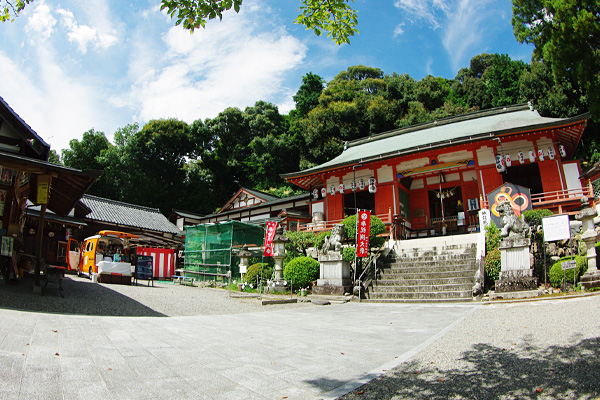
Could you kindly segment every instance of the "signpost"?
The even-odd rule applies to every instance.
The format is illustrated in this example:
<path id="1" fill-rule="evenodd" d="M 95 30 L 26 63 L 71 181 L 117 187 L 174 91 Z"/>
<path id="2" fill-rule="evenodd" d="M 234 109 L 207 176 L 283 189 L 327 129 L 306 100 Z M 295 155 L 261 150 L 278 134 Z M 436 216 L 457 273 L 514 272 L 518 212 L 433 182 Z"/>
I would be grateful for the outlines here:
<path id="1" fill-rule="evenodd" d="M 571 239 L 571 233 L 569 219 L 569 214 L 559 214 L 542 218 L 542 225 L 544 237 L 544 257 L 545 279 L 545 289 L 547 285 L 547 274 L 546 251 L 546 242 Z M 563 262 L 562 265 L 563 272 L 567 269 L 576 268 L 576 261 L 572 260 L 571 261 Z M 573 267 L 568 267 L 571 263 L 575 263 Z M 566 264 L 568 268 L 564 268 Z M 572 257 L 572 250 L 571 255 Z"/>
<path id="2" fill-rule="evenodd" d="M 151 281 L 153 286 L 153 256 L 138 255 L 136 263 L 136 285 L 138 279 L 145 279 L 149 281 L 148 285 L 149 287 Z"/>

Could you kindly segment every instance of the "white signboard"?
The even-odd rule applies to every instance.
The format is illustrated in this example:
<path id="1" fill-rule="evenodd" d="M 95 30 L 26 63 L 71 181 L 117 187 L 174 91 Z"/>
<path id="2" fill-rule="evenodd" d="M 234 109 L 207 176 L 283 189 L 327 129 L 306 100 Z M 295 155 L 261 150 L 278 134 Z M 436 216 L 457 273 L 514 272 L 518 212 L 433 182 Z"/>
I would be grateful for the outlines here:
<path id="1" fill-rule="evenodd" d="M 490 210 L 488 209 L 480 209 L 479 214 L 480 232 L 485 232 L 485 228 L 488 224 L 492 223 Z"/>
<path id="2" fill-rule="evenodd" d="M 542 224 L 544 236 L 544 241 L 546 242 L 569 239 L 571 238 L 571 234 L 568 214 L 560 214 L 552 216 L 542 218 Z"/>

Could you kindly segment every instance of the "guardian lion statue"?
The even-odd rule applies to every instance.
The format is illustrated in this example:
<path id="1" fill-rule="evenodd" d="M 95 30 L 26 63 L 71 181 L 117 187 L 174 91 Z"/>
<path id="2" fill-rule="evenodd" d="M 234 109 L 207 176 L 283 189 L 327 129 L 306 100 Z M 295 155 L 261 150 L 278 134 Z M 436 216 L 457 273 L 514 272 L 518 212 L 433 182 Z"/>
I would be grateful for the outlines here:
<path id="1" fill-rule="evenodd" d="M 325 254 L 329 251 L 341 252 L 342 248 L 342 242 L 344 238 L 345 234 L 344 225 L 342 224 L 337 224 L 333 226 L 330 237 L 326 237 L 324 242 L 323 249 L 323 254 Z"/>
<path id="2" fill-rule="evenodd" d="M 501 237 L 506 238 L 526 238 L 530 233 L 530 227 L 524 220 L 522 215 L 520 219 L 516 216 L 510 202 L 505 200 L 496 206 L 496 210 L 500 214 L 502 226 Z"/>

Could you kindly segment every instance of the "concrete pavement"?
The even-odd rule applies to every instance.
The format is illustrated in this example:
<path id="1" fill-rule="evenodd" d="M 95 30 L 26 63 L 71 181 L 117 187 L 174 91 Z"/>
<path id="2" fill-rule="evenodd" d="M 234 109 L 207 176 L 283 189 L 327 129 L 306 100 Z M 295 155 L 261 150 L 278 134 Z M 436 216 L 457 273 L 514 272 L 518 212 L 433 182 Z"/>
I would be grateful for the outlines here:
<path id="1" fill-rule="evenodd" d="M 187 317 L 111 317 L 63 315 L 0 310 L 0 399 L 142 399 L 331 399 L 340 396 L 401 363 L 431 343 L 480 306 L 476 304 L 371 304 L 347 303 L 268 312 L 227 315 Z"/>

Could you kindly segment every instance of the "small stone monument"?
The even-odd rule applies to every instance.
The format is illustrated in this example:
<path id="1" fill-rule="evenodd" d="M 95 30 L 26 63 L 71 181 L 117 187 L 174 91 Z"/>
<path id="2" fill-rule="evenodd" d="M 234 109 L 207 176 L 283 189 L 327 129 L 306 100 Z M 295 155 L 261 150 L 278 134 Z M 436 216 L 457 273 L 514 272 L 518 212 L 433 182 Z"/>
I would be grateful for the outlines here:
<path id="1" fill-rule="evenodd" d="M 596 258 L 596 251 L 595 246 L 597 235 L 594 226 L 594 219 L 598 214 L 595 209 L 586 206 L 589 198 L 585 197 L 581 200 L 584 207 L 576 217 L 576 219 L 582 221 L 582 234 L 581 239 L 585 242 L 587 250 L 586 254 L 588 267 L 587 272 L 580 278 L 581 285 L 586 289 L 600 287 L 600 272 L 597 267 Z"/>
<path id="2" fill-rule="evenodd" d="M 333 227 L 330 237 L 326 239 L 322 249 L 322 253 L 318 258 L 320 265 L 320 277 L 317 281 L 317 285 L 313 287 L 313 294 L 326 295 L 342 295 L 352 292 L 352 280 L 351 276 L 350 263 L 343 260 L 342 251 L 342 242 L 345 236 L 344 224 L 336 224 Z"/>
<path id="3" fill-rule="evenodd" d="M 533 270 L 531 266 L 530 255 L 530 246 L 531 242 L 528 236 L 530 232 L 530 227 L 523 219 L 516 216 L 510 202 L 504 201 L 497 205 L 496 209 L 501 216 L 502 229 L 501 234 L 502 239 L 499 246 L 501 254 L 501 269 L 499 278 L 495 283 L 495 293 L 489 297 L 492 299 L 499 298 L 521 298 L 532 297 L 541 295 L 541 291 L 537 289 L 537 278 L 533 277 Z"/>

